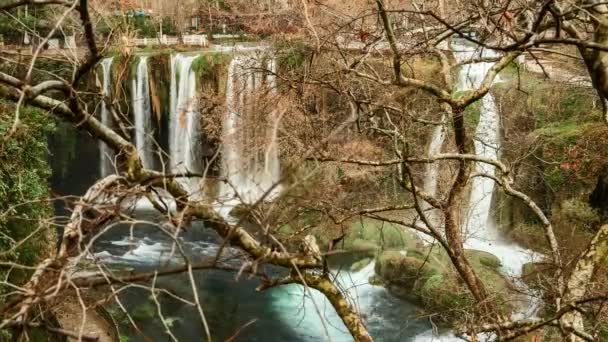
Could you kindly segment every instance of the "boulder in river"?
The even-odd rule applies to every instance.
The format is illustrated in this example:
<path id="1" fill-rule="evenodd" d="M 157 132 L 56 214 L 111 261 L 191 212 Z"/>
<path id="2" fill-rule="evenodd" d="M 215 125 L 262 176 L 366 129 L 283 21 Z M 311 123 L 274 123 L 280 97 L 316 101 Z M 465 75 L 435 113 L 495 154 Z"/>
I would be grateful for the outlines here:
<path id="1" fill-rule="evenodd" d="M 407 253 L 395 251 L 383 251 L 378 255 L 375 269 L 376 273 L 381 279 L 380 283 L 384 283 L 387 289 L 395 295 L 421 305 L 427 310 L 434 313 L 439 313 L 444 321 L 453 321 L 455 316 L 448 313 L 455 310 L 466 310 L 470 307 L 474 307 L 475 303 L 468 290 L 455 271 L 447 254 L 440 246 L 425 246 L 425 247 L 408 250 Z M 508 303 L 507 298 L 511 294 L 509 281 L 500 273 L 500 262 L 498 258 L 490 253 L 473 250 L 465 250 L 468 258 L 473 267 L 492 296 L 497 298 L 500 303 Z M 505 304 L 503 309 L 508 312 L 511 308 Z"/>

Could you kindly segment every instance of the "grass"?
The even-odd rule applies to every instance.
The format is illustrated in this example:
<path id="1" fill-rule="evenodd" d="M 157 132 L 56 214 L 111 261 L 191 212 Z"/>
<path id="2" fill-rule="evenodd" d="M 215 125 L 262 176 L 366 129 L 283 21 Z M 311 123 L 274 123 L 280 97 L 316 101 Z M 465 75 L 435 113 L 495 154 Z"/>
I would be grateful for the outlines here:
<path id="1" fill-rule="evenodd" d="M 542 139 L 547 144 L 553 145 L 553 147 L 559 149 L 562 153 L 570 145 L 577 143 L 581 137 L 587 133 L 588 129 L 598 124 L 597 123 L 587 122 L 579 123 L 581 122 L 568 121 L 563 122 L 556 122 L 540 128 L 532 132 L 533 135 Z"/>

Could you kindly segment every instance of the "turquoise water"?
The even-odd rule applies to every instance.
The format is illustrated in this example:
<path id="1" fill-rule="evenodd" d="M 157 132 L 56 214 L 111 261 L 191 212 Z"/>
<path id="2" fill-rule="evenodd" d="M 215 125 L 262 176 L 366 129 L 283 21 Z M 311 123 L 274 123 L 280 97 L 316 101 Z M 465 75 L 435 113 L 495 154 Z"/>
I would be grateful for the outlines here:
<path id="1" fill-rule="evenodd" d="M 194 272 L 197 289 L 214 341 L 226 340 L 237 334 L 236 341 L 353 341 L 345 327 L 323 295 L 314 290 L 305 291 L 301 285 L 290 285 L 257 292 L 258 280 L 242 276 L 237 280 L 234 273 L 214 270 Z M 378 341 L 409 341 L 429 329 L 428 323 L 416 319 L 414 306 L 389 294 L 384 288 L 367 284 L 367 278 L 373 274 L 373 263 L 359 272 L 334 271 L 338 282 L 349 295 L 353 304 L 359 309 L 372 335 Z M 154 229 L 137 227 L 132 237 L 111 233 L 97 244 L 97 258 L 106 264 L 145 271 L 180 263 L 180 258 L 171 255 L 171 243 Z M 128 288 L 118 296 L 138 326 L 139 331 L 132 326 L 116 305 L 110 305 L 109 309 L 120 323 L 122 335 L 127 337 L 129 341 L 158 341 L 171 340 L 160 321 L 156 306 L 148 290 L 140 288 Z M 198 311 L 191 305 L 166 294 L 158 294 L 163 316 L 169 324 L 172 333 L 179 341 L 200 341 L 205 334 Z M 216 238 L 213 233 L 200 227 L 191 227 L 181 238 L 186 254 L 195 262 L 214 256 L 217 251 Z M 154 288 L 166 290 L 189 301 L 193 301 L 192 289 L 188 277 L 182 274 L 158 278 Z M 230 248 L 224 255 L 226 264 L 240 265 L 240 252 Z M 279 275 L 285 270 L 275 267 L 265 267 L 258 270 L 269 275 Z"/>

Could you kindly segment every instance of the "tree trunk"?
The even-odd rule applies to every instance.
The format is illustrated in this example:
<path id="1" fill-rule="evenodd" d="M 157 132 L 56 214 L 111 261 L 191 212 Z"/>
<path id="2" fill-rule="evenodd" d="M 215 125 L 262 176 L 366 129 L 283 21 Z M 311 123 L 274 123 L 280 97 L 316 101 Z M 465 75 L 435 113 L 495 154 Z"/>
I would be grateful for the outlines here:
<path id="1" fill-rule="evenodd" d="M 596 265 L 601 262 L 608 254 L 608 225 L 603 225 L 591 241 L 585 252 L 578 260 L 568 280 L 566 292 L 564 295 L 564 304 L 568 303 L 572 304 L 583 299 L 584 299 L 588 286 L 591 282 L 595 271 Z M 577 336 L 573 331 L 584 332 L 584 324 L 583 317 L 580 311 L 573 310 L 562 316 L 560 320 L 560 325 L 567 341 L 572 342 L 584 341 L 581 337 Z"/>
<path id="2" fill-rule="evenodd" d="M 485 287 L 468 261 L 464 253 L 464 242 L 462 236 L 462 221 L 460 217 L 461 206 L 464 200 L 466 185 L 470 175 L 471 161 L 463 160 L 458 161 L 458 174 L 449 194 L 447 205 L 445 212 L 445 223 L 446 237 L 449 248 L 447 252 L 457 271 L 464 281 L 475 299 L 479 304 L 481 314 L 485 317 L 497 318 L 499 317 L 497 308 L 489 298 Z M 455 140 L 459 154 L 468 154 L 470 149 L 471 144 L 467 139 L 464 123 L 463 110 L 459 108 L 453 108 L 453 123 L 455 134 Z"/>
<path id="3" fill-rule="evenodd" d="M 371 342 L 373 340 L 368 331 L 359 314 L 353 306 L 348 301 L 346 297 L 334 283 L 325 277 L 305 273 L 304 276 L 307 285 L 323 293 L 330 302 L 355 340 L 358 342 Z"/>

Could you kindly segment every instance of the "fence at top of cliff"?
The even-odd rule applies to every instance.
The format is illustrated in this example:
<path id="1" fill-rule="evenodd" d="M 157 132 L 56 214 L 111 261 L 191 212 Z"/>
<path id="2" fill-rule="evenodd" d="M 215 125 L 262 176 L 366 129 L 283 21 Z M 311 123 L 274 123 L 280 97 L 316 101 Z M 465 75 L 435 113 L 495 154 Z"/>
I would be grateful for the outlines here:
<path id="1" fill-rule="evenodd" d="M 146 46 L 169 45 L 176 45 L 180 44 L 179 38 L 177 37 L 163 35 L 162 37 L 156 38 L 132 38 L 127 40 L 127 44 L 130 46 Z M 208 46 L 208 41 L 206 35 L 183 35 L 183 45 L 204 46 L 204 47 Z"/>
<path id="2" fill-rule="evenodd" d="M 163 35 L 162 37 L 140 38 L 123 38 L 126 42 L 128 46 L 137 46 L 141 47 L 165 45 L 179 45 L 180 43 L 179 38 L 175 36 L 171 36 Z M 200 46 L 206 47 L 209 45 L 208 36 L 201 34 L 197 34 L 193 35 L 183 35 L 183 45 Z M 213 34 L 212 36 L 214 40 L 241 40 L 252 36 L 245 34 Z"/>
<path id="3" fill-rule="evenodd" d="M 146 46 L 169 45 L 176 45 L 180 44 L 179 38 L 177 37 L 163 35 L 165 36 L 158 38 L 132 38 L 128 40 L 128 45 L 133 46 Z M 183 38 L 183 44 L 186 45 L 207 46 L 208 42 L 206 36 L 202 35 L 184 35 Z"/>

